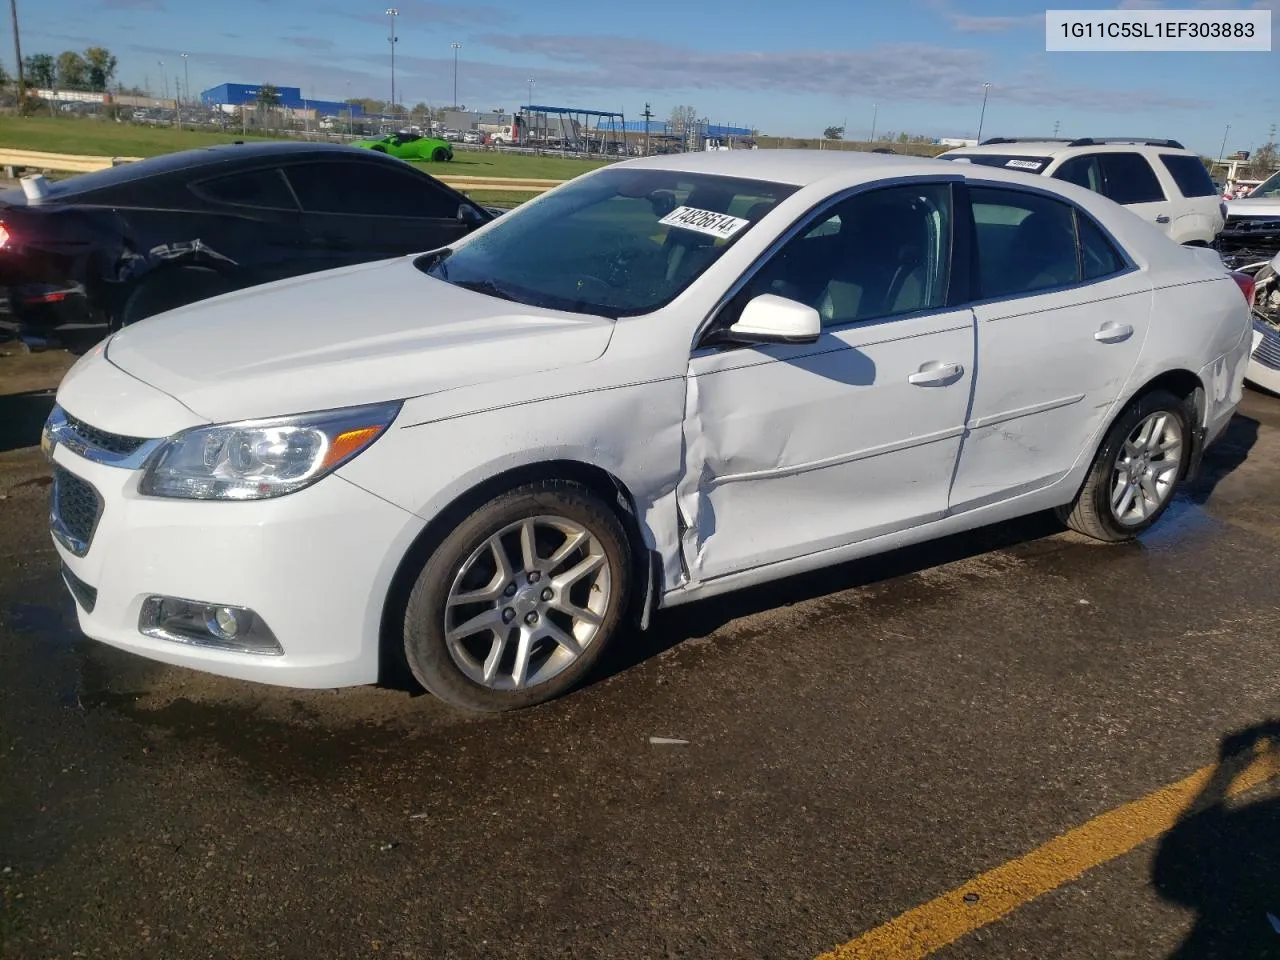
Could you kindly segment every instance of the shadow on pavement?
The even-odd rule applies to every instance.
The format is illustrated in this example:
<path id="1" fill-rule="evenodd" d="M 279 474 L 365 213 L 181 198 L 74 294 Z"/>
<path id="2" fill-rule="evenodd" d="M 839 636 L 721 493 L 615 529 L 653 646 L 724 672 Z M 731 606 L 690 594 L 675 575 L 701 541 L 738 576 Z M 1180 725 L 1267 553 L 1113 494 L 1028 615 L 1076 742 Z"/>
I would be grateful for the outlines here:
<path id="1" fill-rule="evenodd" d="M 1257 420 L 1237 413 L 1232 419 L 1223 434 L 1205 453 L 1199 476 L 1185 487 L 1184 493 L 1195 503 L 1202 505 L 1206 502 L 1219 482 L 1244 463 L 1258 438 L 1260 424 Z"/>
<path id="2" fill-rule="evenodd" d="M 1162 841 L 1153 860 L 1151 883 L 1161 898 L 1196 911 L 1195 927 L 1169 960 L 1257 960 L 1280 957 L 1280 797 L 1226 805 L 1228 790 L 1261 746 L 1273 750 L 1280 749 L 1280 720 L 1271 720 L 1225 737 L 1220 746 L 1220 764 L 1209 782 Z"/>
<path id="3" fill-rule="evenodd" d="M 1050 513 L 1041 513 L 792 577 L 766 583 L 655 614 L 650 629 L 614 644 L 602 665 L 601 676 L 626 670 L 691 638 L 705 636 L 736 619 L 839 592 L 862 587 L 1060 533 L 1065 527 Z"/>
<path id="4" fill-rule="evenodd" d="M 0 453 L 38 445 L 43 425 L 55 401 L 55 390 L 47 389 L 0 395 Z"/>

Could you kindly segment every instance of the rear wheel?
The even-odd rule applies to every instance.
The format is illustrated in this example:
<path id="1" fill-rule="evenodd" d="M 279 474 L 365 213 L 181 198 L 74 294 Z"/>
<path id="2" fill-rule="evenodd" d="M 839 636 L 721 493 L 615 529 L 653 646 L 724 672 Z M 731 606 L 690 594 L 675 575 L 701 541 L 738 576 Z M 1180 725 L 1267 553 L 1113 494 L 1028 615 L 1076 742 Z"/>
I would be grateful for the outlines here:
<path id="1" fill-rule="evenodd" d="M 1168 507 L 1190 460 L 1191 427 L 1185 402 L 1166 391 L 1154 391 L 1135 400 L 1113 424 L 1095 458 L 1085 482 L 1073 503 L 1059 509 L 1059 517 L 1073 530 L 1109 543 L 1132 539 L 1153 525 Z"/>
<path id="2" fill-rule="evenodd" d="M 183 267 L 163 270 L 145 279 L 131 292 L 122 309 L 120 317 L 120 325 L 128 325 L 159 313 L 227 292 L 232 288 L 229 282 L 214 270 L 201 267 Z"/>
<path id="3" fill-rule="evenodd" d="M 444 147 L 438 147 L 433 150 L 430 159 L 435 162 L 444 162 L 451 159 L 451 155 Z"/>
<path id="4" fill-rule="evenodd" d="M 581 681 L 596 663 L 624 620 L 630 587 L 631 555 L 625 531 L 611 508 L 583 486 L 563 481 L 545 481 L 517 489 L 485 503 L 443 540 L 418 576 L 405 610 L 404 649 L 409 669 L 427 690 L 451 704 L 474 710 L 497 711 L 526 707 L 560 696 Z"/>

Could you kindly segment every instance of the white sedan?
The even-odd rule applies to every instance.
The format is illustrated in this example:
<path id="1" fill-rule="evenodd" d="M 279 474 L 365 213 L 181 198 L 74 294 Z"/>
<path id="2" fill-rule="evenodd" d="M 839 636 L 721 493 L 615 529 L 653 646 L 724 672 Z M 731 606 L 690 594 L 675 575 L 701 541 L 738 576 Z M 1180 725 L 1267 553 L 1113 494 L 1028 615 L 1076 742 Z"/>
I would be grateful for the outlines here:
<path id="1" fill-rule="evenodd" d="M 1107 542 L 1131 539 L 1154 523 L 1238 405 L 1251 330 L 1245 299 L 1227 271 L 1088 189 L 983 167 L 884 155 L 744 150 L 640 159 L 593 171 L 505 215 L 448 249 L 282 281 L 196 303 L 126 328 L 80 360 L 63 381 L 43 440 L 54 465 L 51 529 L 85 634 L 147 657 L 228 676 L 310 688 L 374 682 L 399 663 L 445 701 L 484 711 L 532 705 L 568 690 L 654 610 L 1050 508 L 1076 529 Z"/>

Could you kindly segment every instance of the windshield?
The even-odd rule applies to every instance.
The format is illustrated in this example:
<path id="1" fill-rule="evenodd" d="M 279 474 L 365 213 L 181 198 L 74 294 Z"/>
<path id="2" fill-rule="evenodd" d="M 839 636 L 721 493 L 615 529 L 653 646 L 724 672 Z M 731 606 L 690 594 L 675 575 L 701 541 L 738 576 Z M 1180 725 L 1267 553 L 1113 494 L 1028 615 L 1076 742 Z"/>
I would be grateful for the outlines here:
<path id="1" fill-rule="evenodd" d="M 1051 163 L 1051 158 L 1045 157 L 1003 155 L 998 154 L 957 154 L 953 155 L 942 155 L 940 159 L 969 162 L 977 164 L 1016 170 L 1020 170 L 1030 173 L 1040 173 Z"/>
<path id="2" fill-rule="evenodd" d="M 652 312 L 672 300 L 710 266 L 774 206 L 798 188 L 791 185 L 665 170 L 611 169 L 570 183 L 535 203 L 506 214 L 495 226 L 456 249 L 420 257 L 418 266 L 436 279 L 529 305 L 616 317 Z"/>
<path id="3" fill-rule="evenodd" d="M 1262 182 L 1249 193 L 1249 197 L 1280 197 L 1280 172 L 1277 172 Z"/>

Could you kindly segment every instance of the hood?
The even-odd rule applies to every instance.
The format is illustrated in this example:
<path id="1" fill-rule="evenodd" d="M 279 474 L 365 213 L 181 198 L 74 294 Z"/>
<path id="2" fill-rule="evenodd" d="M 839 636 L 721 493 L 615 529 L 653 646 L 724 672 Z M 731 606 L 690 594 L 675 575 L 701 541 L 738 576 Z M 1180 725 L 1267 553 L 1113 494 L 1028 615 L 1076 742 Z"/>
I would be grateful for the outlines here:
<path id="1" fill-rule="evenodd" d="M 1280 216 L 1280 197 L 1244 197 L 1226 202 L 1228 220 L 1233 216 Z"/>
<path id="2" fill-rule="evenodd" d="M 463 289 L 426 276 L 407 257 L 299 277 L 223 295 L 156 316 L 125 328 L 109 340 L 106 356 L 117 367 L 173 397 L 198 414 L 215 422 L 290 414 L 405 398 L 586 363 L 600 357 L 607 346 L 615 323 L 610 319 L 525 306 Z"/>

